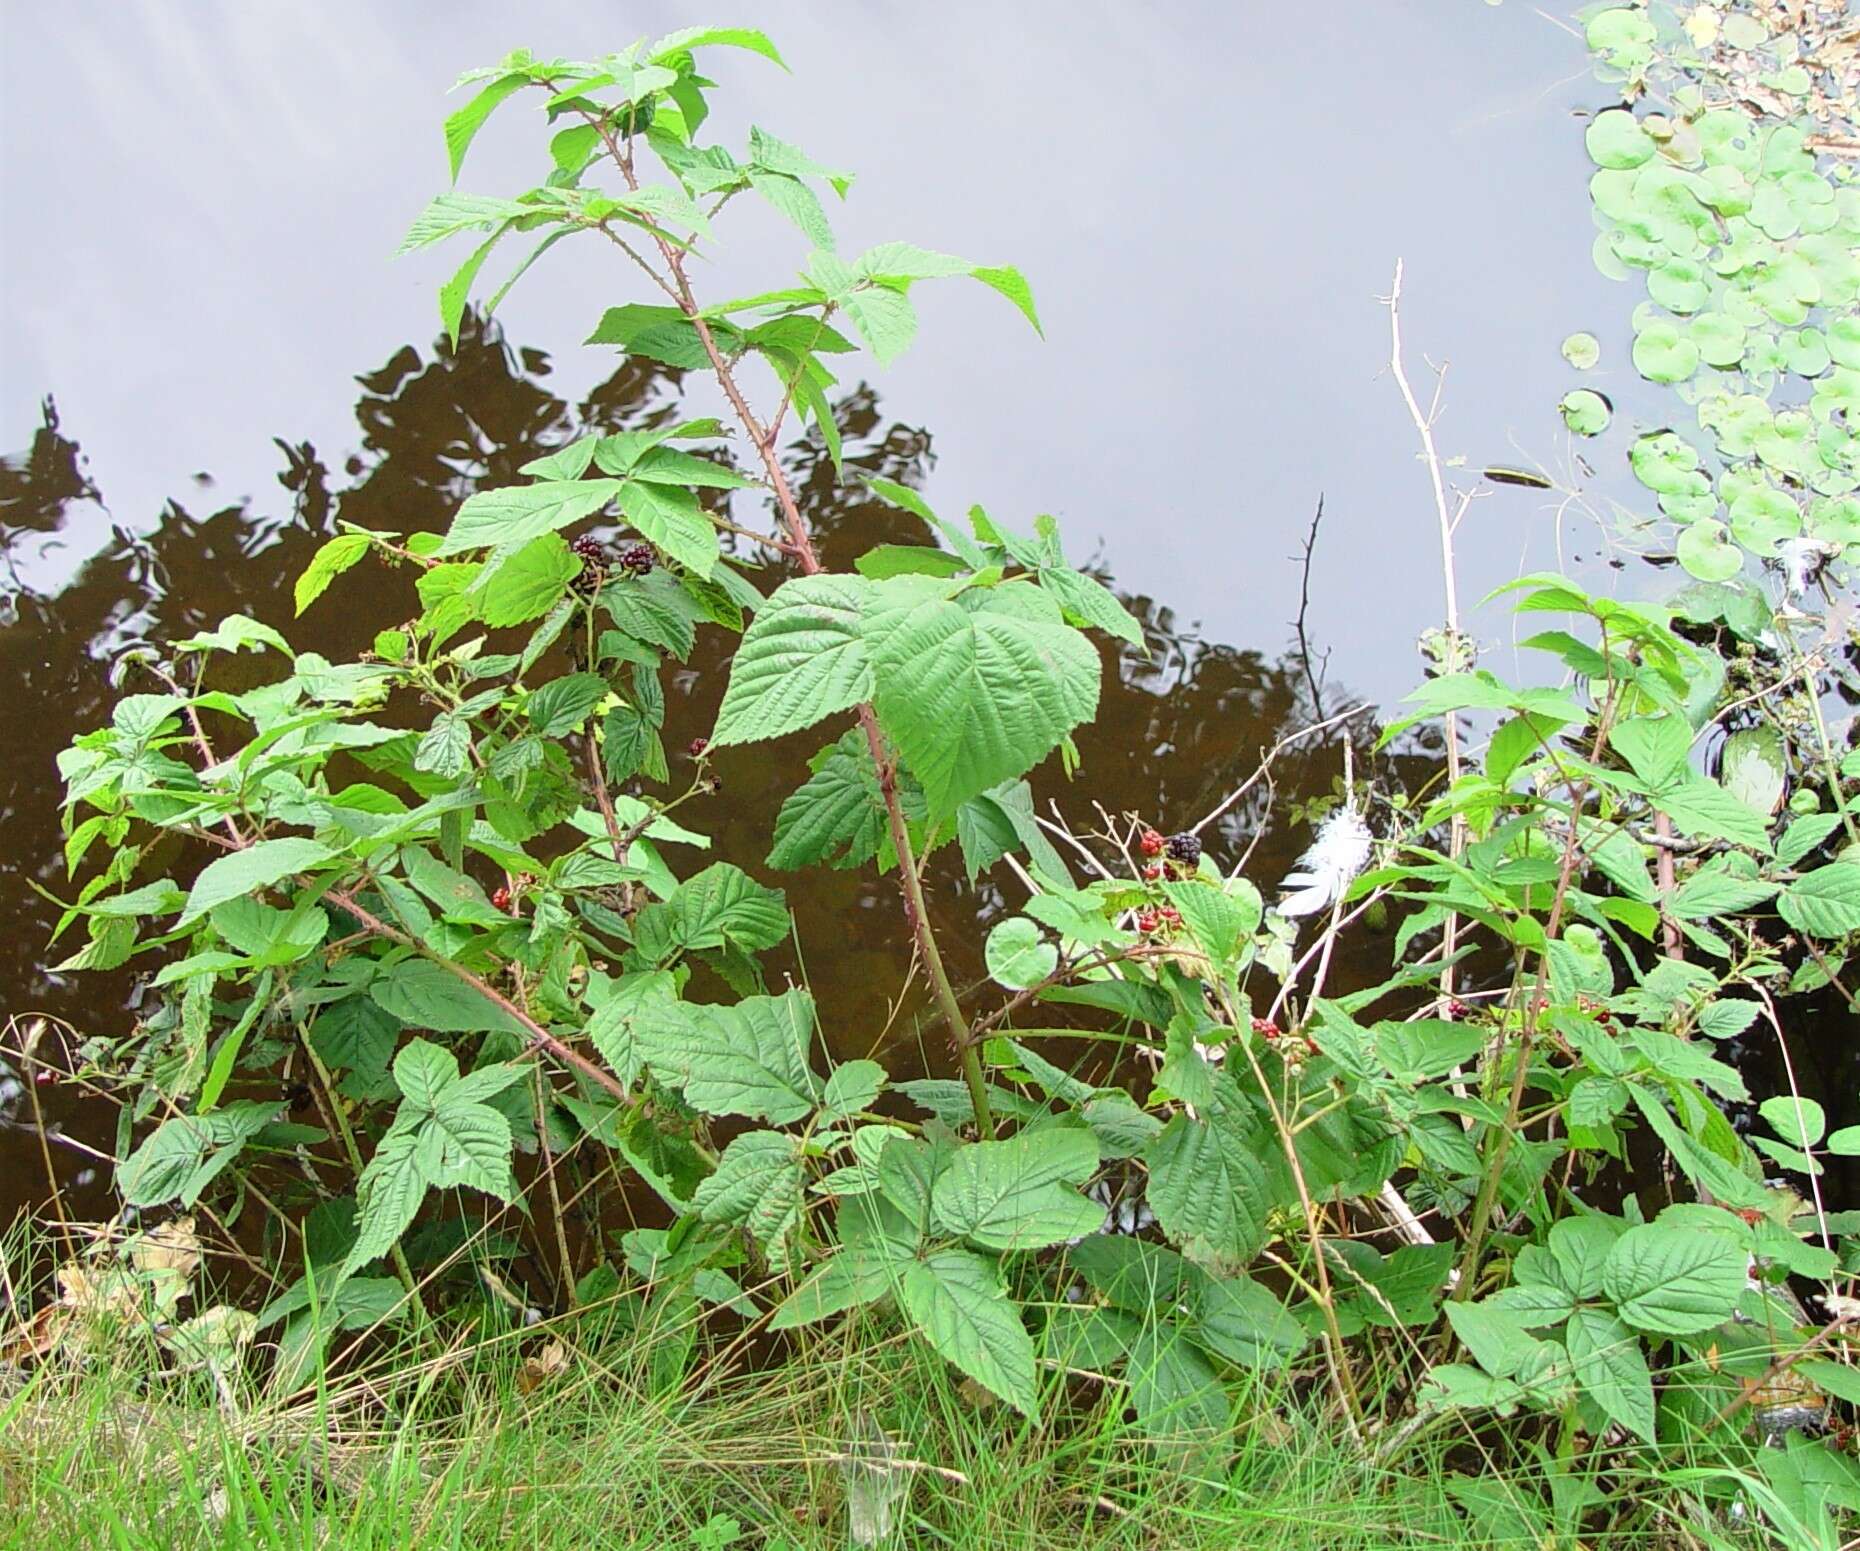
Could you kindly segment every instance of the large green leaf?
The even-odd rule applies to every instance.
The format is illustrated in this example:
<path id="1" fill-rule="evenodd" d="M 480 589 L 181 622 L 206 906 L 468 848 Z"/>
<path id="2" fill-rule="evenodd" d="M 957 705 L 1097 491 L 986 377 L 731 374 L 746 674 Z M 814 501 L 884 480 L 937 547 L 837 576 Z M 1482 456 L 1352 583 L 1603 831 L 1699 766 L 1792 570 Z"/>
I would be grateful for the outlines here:
<path id="1" fill-rule="evenodd" d="M 1646 1224 L 1627 1229 L 1612 1247 L 1603 1266 L 1602 1287 L 1623 1318 L 1639 1329 L 1669 1334 L 1690 1334 L 1709 1329 L 1730 1317 L 1744 1288 L 1747 1274 L 1746 1256 L 1730 1237 L 1663 1224 Z"/>
<path id="2" fill-rule="evenodd" d="M 1565 1341 L 1580 1384 L 1610 1418 L 1651 1444 L 1655 1436 L 1655 1410 L 1652 1380 L 1639 1337 L 1615 1315 L 1598 1308 L 1586 1307 L 1575 1310 L 1566 1328 Z"/>
<path id="3" fill-rule="evenodd" d="M 1860 865 L 1844 861 L 1815 868 L 1794 881 L 1784 890 L 1777 903 L 1778 912 L 1790 926 L 1816 937 L 1835 938 L 1860 929 Z"/>
<path id="4" fill-rule="evenodd" d="M 897 1292 L 903 1311 L 934 1349 L 961 1371 L 1029 1417 L 1036 1417 L 1038 1403 L 1034 1346 L 993 1262 L 966 1251 L 947 1250 L 904 1265 Z"/>
<path id="5" fill-rule="evenodd" d="M 463 1186 L 482 1191 L 508 1203 L 519 1196 L 510 1161 L 513 1143 L 509 1119 L 486 1103 L 454 1100 L 449 1094 L 417 1132 L 416 1161 L 426 1182 L 436 1188 L 449 1189 Z"/>
<path id="6" fill-rule="evenodd" d="M 456 513 L 452 525 L 432 554 L 438 558 L 488 546 L 512 553 L 544 533 L 555 531 L 595 514 L 619 495 L 624 483 L 617 479 L 576 481 L 546 481 L 479 492 L 467 498 Z"/>
<path id="7" fill-rule="evenodd" d="M 976 1142 L 961 1147 L 935 1182 L 930 1200 L 934 1221 L 941 1230 L 995 1251 L 1024 1250 L 1064 1242 L 1095 1232 L 1104 1222 L 1105 1210 L 1070 1188 L 1083 1183 L 1097 1166 L 1099 1155 L 1095 1137 L 1086 1129 L 1052 1127 L 1023 1133 L 1005 1141 Z"/>
<path id="8" fill-rule="evenodd" d="M 1199 1280 L 1193 1306 L 1192 1336 L 1201 1346 L 1230 1363 L 1261 1369 L 1280 1369 L 1302 1351 L 1309 1339 L 1303 1327 L 1272 1290 L 1246 1277 L 1223 1279 L 1203 1276 Z"/>
<path id="9" fill-rule="evenodd" d="M 618 492 L 619 505 L 631 525 L 644 537 L 699 577 L 710 577 L 720 554 L 717 532 L 693 494 L 683 486 L 649 483 L 635 479 L 622 485 Z"/>
<path id="10" fill-rule="evenodd" d="M 835 868 L 857 868 L 879 856 L 887 842 L 888 816 L 864 731 L 854 726 L 810 761 L 813 775 L 785 800 L 778 814 L 768 864 L 787 871 L 824 861 Z M 922 818 L 922 796 L 912 783 L 899 782 L 907 817 Z"/>
<path id="11" fill-rule="evenodd" d="M 406 1025 L 441 1032 L 466 1033 L 496 1030 L 525 1035 L 526 1031 L 520 1022 L 439 963 L 417 957 L 401 962 L 370 984 L 370 995 L 379 1005 Z"/>
<path id="12" fill-rule="evenodd" d="M 925 790 L 931 819 L 948 818 L 966 800 L 1029 771 L 1097 708 L 1100 670 L 1097 652 L 1082 634 L 1053 615 L 1042 619 L 1026 595 L 1034 590 L 1018 583 L 952 600 L 942 596 L 945 584 L 918 577 L 902 577 L 874 585 L 863 625 L 874 681 L 873 699 L 885 731 Z"/>
<path id="13" fill-rule="evenodd" d="M 417 1161 L 415 1137 L 411 1131 L 391 1130 L 379 1145 L 358 1180 L 358 1235 L 345 1261 L 341 1274 L 344 1278 L 368 1262 L 386 1253 L 400 1238 L 417 1213 L 429 1185 Z"/>
<path id="14" fill-rule="evenodd" d="M 752 953 L 774 946 L 788 935 L 790 923 L 783 892 L 758 883 L 732 863 L 715 863 L 680 884 L 670 900 L 647 907 L 635 921 L 635 941 L 642 954 L 661 961 L 677 951 L 711 949 L 733 946 Z"/>
<path id="15" fill-rule="evenodd" d="M 712 740 L 717 745 L 758 741 L 800 730 L 870 697 L 873 686 L 861 630 L 861 610 L 870 587 L 862 578 L 831 575 L 792 578 L 765 601 L 738 648 Z"/>
<path id="16" fill-rule="evenodd" d="M 1225 1431 L 1229 1417 L 1229 1401 L 1212 1368 L 1176 1324 L 1169 1321 L 1148 1321 L 1132 1341 L 1126 1367 L 1130 1401 L 1136 1412 L 1138 1425 L 1163 1456 L 1186 1466 Z"/>
<path id="17" fill-rule="evenodd" d="M 480 612 L 485 624 L 495 627 L 513 626 L 542 616 L 559 600 L 569 582 L 581 572 L 582 564 L 558 533 L 546 533 L 530 541 L 515 553 L 494 573 L 484 590 Z"/>
<path id="18" fill-rule="evenodd" d="M 294 874 L 307 871 L 333 858 L 336 853 L 318 842 L 299 836 L 257 841 L 244 849 L 219 856 L 202 869 L 188 895 L 179 924 L 188 924 L 219 905 L 273 885 Z"/>
<path id="19" fill-rule="evenodd" d="M 820 1096 L 820 1086 L 807 1061 L 814 1025 L 812 996 L 797 987 L 778 997 L 755 996 L 732 1005 L 678 1003 L 643 1006 L 633 1022 L 637 1047 L 646 1062 L 667 1081 L 682 1088 L 688 1102 L 704 1113 L 740 1115 L 782 1125 L 802 1118 L 814 1108 Z"/>
<path id="20" fill-rule="evenodd" d="M 796 1137 L 761 1129 L 733 1138 L 719 1159 L 716 1170 L 699 1185 L 692 1201 L 703 1221 L 743 1226 L 771 1263 L 780 1266 L 788 1259 L 787 1240 L 800 1220 L 804 1200 L 801 1150 Z"/>
<path id="21" fill-rule="evenodd" d="M 1177 1114 L 1143 1154 L 1151 1174 L 1146 1198 L 1169 1239 L 1190 1259 L 1220 1275 L 1241 1270 L 1264 1243 L 1269 1188 L 1257 1138 L 1234 1112 L 1224 1111 L 1201 1119 Z"/>

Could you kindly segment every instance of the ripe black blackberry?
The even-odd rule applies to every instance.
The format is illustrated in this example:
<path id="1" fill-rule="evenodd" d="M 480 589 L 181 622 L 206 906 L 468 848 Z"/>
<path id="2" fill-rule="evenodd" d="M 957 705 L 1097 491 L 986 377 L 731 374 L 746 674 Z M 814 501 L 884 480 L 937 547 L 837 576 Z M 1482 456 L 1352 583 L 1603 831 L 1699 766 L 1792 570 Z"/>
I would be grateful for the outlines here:
<path id="1" fill-rule="evenodd" d="M 591 535 L 584 534 L 573 540 L 569 546 L 572 552 L 588 564 L 604 565 L 608 557 L 606 547 L 600 540 Z"/>
<path id="2" fill-rule="evenodd" d="M 591 535 L 583 535 L 570 542 L 570 551 L 582 561 L 581 571 L 570 581 L 571 588 L 578 596 L 587 597 L 598 591 L 606 576 L 611 559 L 605 545 Z"/>
<path id="3" fill-rule="evenodd" d="M 1191 868 L 1198 864 L 1202 851 L 1201 841 L 1194 833 L 1183 832 L 1168 837 L 1165 843 L 1166 852 L 1170 860 Z"/>
<path id="4" fill-rule="evenodd" d="M 656 564 L 656 556 L 651 546 L 641 541 L 622 546 L 618 555 L 619 568 L 630 575 L 642 576 L 651 572 Z"/>

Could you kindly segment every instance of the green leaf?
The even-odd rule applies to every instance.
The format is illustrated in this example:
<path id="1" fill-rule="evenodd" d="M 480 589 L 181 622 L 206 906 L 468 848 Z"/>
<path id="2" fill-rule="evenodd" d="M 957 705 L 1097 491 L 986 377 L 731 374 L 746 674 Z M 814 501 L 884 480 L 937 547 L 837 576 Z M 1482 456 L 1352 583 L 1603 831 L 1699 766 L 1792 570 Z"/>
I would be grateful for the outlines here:
<path id="1" fill-rule="evenodd" d="M 1142 651 L 1146 646 L 1142 626 L 1109 589 L 1094 578 L 1066 567 L 1051 567 L 1039 571 L 1040 585 L 1054 596 L 1066 612 L 1078 622 L 1102 630 Z"/>
<path id="2" fill-rule="evenodd" d="M 764 887 L 731 863 L 716 863 L 680 884 L 669 901 L 648 907 L 635 921 L 635 936 L 639 950 L 657 960 L 669 958 L 675 951 L 723 948 L 729 944 L 752 953 L 775 945 L 788 935 L 790 924 L 782 891 Z"/>
<path id="3" fill-rule="evenodd" d="M 609 479 L 592 480 L 553 480 L 474 493 L 461 504 L 446 534 L 433 552 L 434 559 L 489 546 L 511 554 L 542 534 L 560 529 L 599 512 L 621 493 L 623 481 Z"/>
<path id="4" fill-rule="evenodd" d="M 489 230 L 510 221 L 540 214 L 541 207 L 504 199 L 447 192 L 436 197 L 413 223 L 396 253 L 403 254 L 468 230 Z"/>
<path id="5" fill-rule="evenodd" d="M 1164 894 L 1180 914 L 1196 946 L 1217 968 L 1231 964 L 1262 918 L 1263 906 L 1256 889 L 1242 879 L 1223 887 L 1197 880 L 1187 880 L 1164 883 Z"/>
<path id="6" fill-rule="evenodd" d="M 480 604 L 480 615 L 484 623 L 493 627 L 505 627 L 523 623 L 545 614 L 561 597 L 567 585 L 579 575 L 582 564 L 558 533 L 547 533 L 537 537 L 511 555 L 486 583 Z"/>
<path id="7" fill-rule="evenodd" d="M 369 539 L 363 534 L 345 533 L 329 540 L 320 547 L 294 585 L 293 594 L 296 614 L 301 615 L 308 606 L 325 591 L 335 576 L 355 565 L 369 549 Z"/>
<path id="8" fill-rule="evenodd" d="M 906 1264 L 899 1279 L 898 1298 L 905 1314 L 936 1351 L 972 1379 L 1032 1419 L 1037 1416 L 1038 1402 L 1034 1347 L 993 1263 L 966 1251 L 949 1249 Z"/>
<path id="9" fill-rule="evenodd" d="M 716 1170 L 698 1185 L 692 1204 L 704 1222 L 743 1226 L 773 1266 L 787 1262 L 789 1237 L 800 1221 L 805 1195 L 798 1139 L 776 1131 L 750 1131 L 732 1140 L 719 1158 Z"/>
<path id="10" fill-rule="evenodd" d="M 309 871 L 336 857 L 334 850 L 308 838 L 286 837 L 259 841 L 243 849 L 217 857 L 201 870 L 188 896 L 178 925 L 185 926 L 219 905 L 269 887 L 294 874 Z"/>
<path id="11" fill-rule="evenodd" d="M 681 485 L 656 484 L 635 479 L 622 484 L 618 492 L 618 504 L 630 524 L 645 538 L 700 578 L 709 578 L 720 555 L 718 534 L 693 493 Z"/>
<path id="12" fill-rule="evenodd" d="M 425 958 L 409 958 L 371 982 L 369 993 L 375 1002 L 406 1025 L 438 1032 L 472 1033 L 492 1030 L 528 1034 L 519 1022 L 442 965 Z"/>
<path id="13" fill-rule="evenodd" d="M 509 1203 L 518 1197 L 518 1189 L 509 1164 L 514 1143 L 509 1121 L 500 1111 L 483 1102 L 459 1101 L 447 1094 L 445 1102 L 423 1123 L 416 1136 L 416 1162 L 427 1183 L 437 1189 L 472 1188 Z"/>
<path id="14" fill-rule="evenodd" d="M 527 84 L 528 78 L 525 74 L 512 72 L 493 80 L 445 120 L 444 129 L 451 179 L 456 182 L 468 149 L 477 132 L 500 103 Z"/>
<path id="15" fill-rule="evenodd" d="M 1036 923 L 1024 916 L 1014 916 L 1000 922 L 987 935 L 985 954 L 989 973 L 998 983 L 1012 990 L 1022 990 L 1037 984 L 1053 972 L 1058 962 L 1058 947 L 1043 938 Z"/>
<path id="16" fill-rule="evenodd" d="M 898 1265 L 888 1258 L 845 1248 L 795 1288 L 770 1317 L 770 1330 L 784 1330 L 819 1321 L 853 1308 L 861 1307 L 893 1291 L 899 1274 Z"/>
<path id="17" fill-rule="evenodd" d="M 860 615 L 870 589 L 862 579 L 826 574 L 788 580 L 767 599 L 746 632 L 736 654 L 711 742 L 720 745 L 755 742 L 800 730 L 871 697 L 872 685 Z"/>
<path id="18" fill-rule="evenodd" d="M 557 738 L 580 729 L 596 707 L 610 692 L 610 686 L 604 678 L 597 674 L 583 672 L 564 676 L 541 685 L 529 697 L 526 708 L 530 720 L 538 735 L 547 738 Z"/>
<path id="19" fill-rule="evenodd" d="M 830 1118 L 843 1119 L 870 1109 L 886 1083 L 887 1073 L 879 1063 L 865 1058 L 840 1063 L 829 1076 L 821 1102 L 822 1114 Z"/>
<path id="20" fill-rule="evenodd" d="M 924 788 L 932 821 L 952 816 L 964 801 L 1030 770 L 1098 707 L 1100 663 L 1088 639 L 1067 624 L 1022 613 L 1016 584 L 994 589 L 973 603 L 942 598 L 937 584 L 916 577 L 875 584 L 863 627 L 874 680 L 873 701 L 886 732 Z"/>
<path id="21" fill-rule="evenodd" d="M 1455 1335 L 1483 1368 L 1496 1377 L 1507 1378 L 1516 1373 L 1542 1344 L 1529 1334 L 1523 1322 L 1486 1300 L 1478 1303 L 1447 1302 L 1444 1311 Z"/>
<path id="22" fill-rule="evenodd" d="M 1096 1140 L 1087 1129 L 1054 1127 L 1022 1133 L 1006 1141 L 973 1142 L 960 1148 L 934 1184 L 930 1206 L 938 1228 L 994 1251 L 1028 1250 L 1085 1236 L 1103 1225 L 1105 1210 L 1070 1187 L 1083 1183 L 1099 1164 Z"/>
<path id="23" fill-rule="evenodd" d="M 1765 820 L 1725 789 L 1708 780 L 1698 778 L 1685 781 L 1655 794 L 1651 799 L 1656 807 L 1670 816 L 1684 835 L 1726 839 L 1765 853 L 1771 850 Z"/>
<path id="24" fill-rule="evenodd" d="M 1777 901 L 1778 912 L 1789 925 L 1814 937 L 1835 938 L 1860 930 L 1860 866 L 1844 861 L 1825 865 L 1812 870 L 1788 885 Z"/>
<path id="25" fill-rule="evenodd" d="M 1200 1281 L 1193 1306 L 1194 1318 L 1190 1333 L 1199 1344 L 1224 1360 L 1245 1367 L 1269 1370 L 1282 1368 L 1298 1356 L 1308 1342 L 1308 1334 L 1272 1290 L 1248 1278 L 1217 1279 L 1209 1277 Z"/>
<path id="26" fill-rule="evenodd" d="M 1655 1406 L 1652 1379 L 1639 1337 L 1619 1318 L 1601 1308 L 1585 1307 L 1574 1311 L 1566 1328 L 1565 1341 L 1578 1381 L 1607 1416 L 1649 1443 L 1655 1442 Z"/>
<path id="27" fill-rule="evenodd" d="M 1185 1468 L 1193 1468 L 1200 1451 L 1213 1443 L 1228 1427 L 1229 1399 L 1211 1367 L 1197 1351 L 1181 1328 L 1170 1321 L 1147 1320 L 1130 1345 L 1126 1368 L 1130 1402 L 1135 1411 L 1139 1428 L 1161 1453 Z"/>
<path id="28" fill-rule="evenodd" d="M 640 1054 L 662 1079 L 682 1089 L 688 1103 L 709 1115 L 738 1115 L 782 1125 L 801 1119 L 816 1107 L 821 1089 L 807 1062 L 814 1028 L 814 1005 L 808 992 L 795 988 L 778 997 L 755 996 L 733 1005 L 675 1003 L 644 1005 L 634 1017 L 634 1032 Z"/>
<path id="29" fill-rule="evenodd" d="M 1759 1105 L 1759 1112 L 1779 1137 L 1797 1148 L 1808 1149 L 1820 1142 L 1825 1131 L 1826 1117 L 1822 1106 L 1812 1099 L 1784 1095 L 1770 1098 Z"/>
<path id="30" fill-rule="evenodd" d="M 916 312 L 903 292 L 881 285 L 853 289 L 842 298 L 843 310 L 880 365 L 888 364 L 902 354 L 914 338 L 917 326 Z"/>
<path id="31" fill-rule="evenodd" d="M 394 1079 L 404 1098 L 418 1109 L 429 1111 L 437 1109 L 446 1091 L 460 1081 L 458 1062 L 451 1052 L 425 1039 L 413 1039 L 398 1052 L 393 1063 Z"/>
<path id="32" fill-rule="evenodd" d="M 1219 1275 L 1241 1270 L 1263 1244 L 1270 1199 L 1258 1142 L 1237 1113 L 1225 1110 L 1202 1119 L 1176 1115 L 1143 1154 L 1150 1173 L 1147 1199 L 1166 1235 L 1187 1257 Z"/>
<path id="33" fill-rule="evenodd" d="M 693 26 L 667 34 L 651 45 L 648 55 L 651 64 L 665 65 L 678 54 L 705 46 L 726 46 L 754 52 L 787 69 L 786 65 L 776 47 L 762 31 L 749 28 L 722 26 Z"/>
<path id="34" fill-rule="evenodd" d="M 1621 1316 L 1639 1329 L 1669 1334 L 1694 1334 L 1724 1322 L 1734 1310 L 1745 1283 L 1747 1257 L 1729 1237 L 1649 1223 L 1627 1229 L 1609 1251 L 1602 1273 L 1603 1292 L 1614 1302 Z"/>
<path id="35" fill-rule="evenodd" d="M 416 1158 L 416 1139 L 411 1131 L 390 1131 L 383 1139 L 358 1180 L 358 1234 L 339 1275 L 344 1279 L 363 1265 L 387 1253 L 411 1224 L 429 1187 Z"/>
<path id="36" fill-rule="evenodd" d="M 856 726 L 815 756 L 811 763 L 815 773 L 783 803 L 777 817 L 768 865 L 788 871 L 823 861 L 837 868 L 859 867 L 881 855 L 889 846 L 888 815 L 864 732 Z M 899 775 L 899 794 L 907 819 L 922 819 L 922 792 L 903 774 Z"/>

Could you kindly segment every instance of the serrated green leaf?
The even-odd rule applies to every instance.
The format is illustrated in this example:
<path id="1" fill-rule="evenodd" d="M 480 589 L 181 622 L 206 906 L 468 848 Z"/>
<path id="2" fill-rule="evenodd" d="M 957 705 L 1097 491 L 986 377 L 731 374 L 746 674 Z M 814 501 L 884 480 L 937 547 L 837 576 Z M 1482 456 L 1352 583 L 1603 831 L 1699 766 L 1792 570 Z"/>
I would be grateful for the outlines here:
<path id="1" fill-rule="evenodd" d="M 630 524 L 646 539 L 701 578 L 709 578 L 721 554 L 717 532 L 693 493 L 681 485 L 656 484 L 636 478 L 623 483 L 618 492 L 618 504 Z"/>
<path id="2" fill-rule="evenodd" d="M 345 533 L 326 541 L 317 551 L 309 564 L 295 582 L 293 592 L 295 613 L 299 615 L 325 591 L 334 577 L 356 564 L 369 549 L 369 539 L 363 534 Z"/>
<path id="3" fill-rule="evenodd" d="M 202 869 L 190 891 L 178 925 L 185 926 L 221 904 L 277 884 L 291 875 L 309 871 L 333 859 L 337 854 L 328 847 L 303 837 L 283 837 L 255 842 L 241 850 L 219 856 Z"/>
<path id="4" fill-rule="evenodd" d="M 814 1031 L 814 1007 L 809 993 L 795 988 L 778 997 L 754 996 L 733 1005 L 675 1003 L 644 1005 L 634 1019 L 634 1035 L 640 1055 L 664 1081 L 681 1088 L 691 1106 L 711 1115 L 739 1115 L 783 1125 L 800 1119 L 815 1109 L 821 1089 L 807 1062 Z"/>
<path id="5" fill-rule="evenodd" d="M 538 536 L 511 555 L 486 583 L 479 601 L 479 613 L 484 623 L 493 627 L 505 627 L 523 623 L 547 613 L 563 595 L 565 588 L 581 573 L 582 561 L 571 552 L 565 540 L 556 532 Z"/>
<path id="6" fill-rule="evenodd" d="M 1724 1322 L 1734 1310 L 1746 1280 L 1746 1256 L 1730 1238 L 1661 1224 L 1646 1224 L 1630 1228 L 1612 1245 L 1602 1270 L 1602 1288 L 1625 1320 L 1640 1329 L 1668 1334 L 1694 1334 Z"/>
<path id="7" fill-rule="evenodd" d="M 1025 916 L 1014 916 L 1000 922 L 991 929 L 986 940 L 985 954 L 988 971 L 997 983 L 1015 991 L 1038 984 L 1054 971 L 1058 962 L 1058 948 L 1044 939 L 1037 924 Z"/>
<path id="8" fill-rule="evenodd" d="M 1619 1318 L 1603 1309 L 1587 1307 L 1573 1311 L 1564 1339 L 1579 1383 L 1607 1416 L 1650 1444 L 1655 1441 L 1655 1409 L 1652 1379 L 1639 1337 Z"/>
<path id="9" fill-rule="evenodd" d="M 1038 1403 L 1034 1349 L 1015 1304 L 1008 1295 L 992 1262 L 965 1251 L 949 1249 L 906 1264 L 899 1278 L 898 1297 L 906 1316 L 937 1352 L 972 1379 L 1029 1417 L 1037 1417 Z"/>
<path id="10" fill-rule="evenodd" d="M 715 1171 L 698 1185 L 692 1204 L 705 1222 L 743 1226 L 773 1266 L 784 1264 L 788 1257 L 788 1239 L 800 1221 L 805 1193 L 798 1139 L 775 1131 L 751 1131 L 733 1139 L 720 1157 Z"/>
<path id="11" fill-rule="evenodd" d="M 1812 936 L 1823 938 L 1836 938 L 1860 929 L 1860 866 L 1844 861 L 1825 865 L 1812 870 L 1788 885 L 1777 900 L 1778 912 L 1789 925 Z"/>
<path id="12" fill-rule="evenodd" d="M 873 676 L 873 700 L 883 728 L 923 787 L 932 821 L 952 816 L 964 801 L 1031 770 L 1076 726 L 1096 714 L 1101 664 L 1089 641 L 1070 625 L 1025 614 L 1013 583 L 971 606 L 942 597 L 939 584 L 908 577 L 874 585 L 864 618 L 863 632 Z"/>
<path id="13" fill-rule="evenodd" d="M 621 493 L 623 481 L 609 479 L 590 480 L 550 480 L 477 492 L 463 501 L 448 530 L 433 554 L 436 559 L 480 548 L 494 548 L 510 555 L 539 535 L 563 528 L 598 513 Z"/>
<path id="14" fill-rule="evenodd" d="M 791 579 L 767 598 L 739 645 L 712 739 L 717 746 L 758 741 L 797 731 L 868 699 L 873 691 L 861 616 L 870 589 L 862 579 L 831 574 Z"/>
<path id="15" fill-rule="evenodd" d="M 997 1252 L 1027 1250 L 1064 1242 L 1095 1232 L 1104 1223 L 1104 1208 L 1080 1195 L 1074 1187 L 1087 1179 L 1098 1164 L 1097 1141 L 1087 1129 L 1049 1128 L 1022 1133 L 1006 1141 L 973 1143 L 960 1147 L 934 1184 L 931 1197 L 932 1218 L 941 1230 Z"/>
<path id="16" fill-rule="evenodd" d="M 1168 1237 L 1191 1260 L 1222 1276 L 1242 1269 L 1263 1244 L 1269 1201 L 1268 1184 L 1256 1138 L 1234 1112 L 1224 1111 L 1202 1118 L 1176 1115 L 1143 1153 L 1150 1172 L 1147 1200 Z"/>

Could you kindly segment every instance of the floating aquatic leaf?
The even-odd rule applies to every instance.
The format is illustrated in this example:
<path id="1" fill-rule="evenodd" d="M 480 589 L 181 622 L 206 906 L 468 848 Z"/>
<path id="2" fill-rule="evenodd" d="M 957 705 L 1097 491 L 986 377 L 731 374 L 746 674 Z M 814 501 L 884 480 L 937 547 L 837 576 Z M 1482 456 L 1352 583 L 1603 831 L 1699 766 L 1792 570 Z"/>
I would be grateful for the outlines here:
<path id="1" fill-rule="evenodd" d="M 1586 437 L 1598 436 L 1607 427 L 1612 416 L 1612 406 L 1606 397 L 1590 389 L 1579 389 L 1565 395 L 1559 406 L 1564 419 L 1571 431 Z"/>
<path id="2" fill-rule="evenodd" d="M 1593 368 L 1600 360 L 1600 345 L 1595 335 L 1584 330 L 1569 335 L 1562 343 L 1561 352 L 1567 363 L 1579 371 Z"/>

